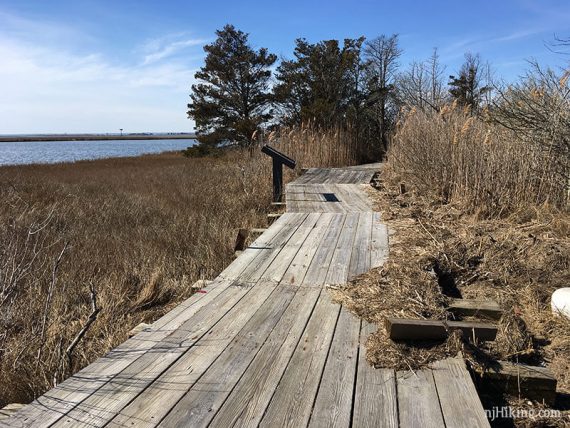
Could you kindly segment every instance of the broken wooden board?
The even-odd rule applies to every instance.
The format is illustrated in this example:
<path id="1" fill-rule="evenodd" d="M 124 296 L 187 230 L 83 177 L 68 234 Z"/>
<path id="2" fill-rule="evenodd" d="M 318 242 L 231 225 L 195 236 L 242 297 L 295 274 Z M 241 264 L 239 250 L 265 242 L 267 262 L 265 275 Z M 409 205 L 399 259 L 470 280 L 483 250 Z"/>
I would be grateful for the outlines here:
<path id="1" fill-rule="evenodd" d="M 24 404 L 17 403 L 13 403 L 7 405 L 1 409 L 0 410 L 0 419 L 8 418 L 9 417 L 21 409 L 26 405 Z"/>
<path id="2" fill-rule="evenodd" d="M 272 223 L 282 216 L 282 213 L 271 213 L 267 215 L 268 221 L 268 225 L 274 224 Z"/>
<path id="3" fill-rule="evenodd" d="M 192 290 L 195 291 L 206 287 L 212 283 L 214 282 L 211 280 L 199 279 L 201 280 L 197 280 L 191 287 Z"/>
<path id="4" fill-rule="evenodd" d="M 128 336 L 130 338 L 134 337 L 135 336 L 146 329 L 151 327 L 151 324 L 145 323 L 144 322 L 139 324 L 129 331 Z"/>
<path id="5" fill-rule="evenodd" d="M 246 242 L 249 236 L 250 232 L 250 230 L 246 228 L 240 228 L 238 231 L 234 248 L 234 252 L 240 251 L 244 250 L 246 246 Z"/>
<path id="6" fill-rule="evenodd" d="M 454 299 L 449 305 L 449 311 L 458 316 L 472 316 L 498 320 L 502 317 L 503 311 L 499 304 L 495 301 L 491 300 L 482 300 L 460 299 Z"/>
<path id="7" fill-rule="evenodd" d="M 392 340 L 442 340 L 446 338 L 451 330 L 457 329 L 462 331 L 465 337 L 472 338 L 482 341 L 490 341 L 495 340 L 498 328 L 494 325 L 486 323 L 450 321 L 387 318 L 384 325 Z"/>
<path id="8" fill-rule="evenodd" d="M 553 375 L 548 368 L 514 363 L 506 361 L 498 361 L 490 366 L 483 372 L 477 371 L 480 378 L 481 386 L 499 392 L 515 396 L 519 396 L 552 405 L 556 397 L 556 392 L 557 380 Z"/>

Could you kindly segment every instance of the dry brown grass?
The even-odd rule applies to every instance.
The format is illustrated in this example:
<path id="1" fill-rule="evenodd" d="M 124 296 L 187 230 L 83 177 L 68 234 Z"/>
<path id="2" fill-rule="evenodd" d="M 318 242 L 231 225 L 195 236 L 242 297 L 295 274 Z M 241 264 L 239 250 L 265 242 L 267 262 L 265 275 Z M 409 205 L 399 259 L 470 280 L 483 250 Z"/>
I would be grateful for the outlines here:
<path id="1" fill-rule="evenodd" d="M 2 304 L 0 347 L 0 403 L 27 401 L 127 338 L 128 331 L 142 321 L 152 321 L 191 294 L 190 284 L 201 278 L 214 278 L 233 258 L 233 241 L 237 227 L 262 226 L 269 201 L 269 170 L 266 159 L 232 153 L 218 159 L 186 159 L 177 154 L 81 162 L 72 164 L 5 167 L 0 169 L 0 222 L 4 225 L 0 231 L 0 273 Z M 100 311 L 98 318 L 74 352 L 72 367 L 66 367 L 63 352 L 84 324 L 91 310 L 89 291 L 90 284 L 94 286 Z M 53 272 L 58 255 L 65 249 L 55 276 Z"/>
<path id="2" fill-rule="evenodd" d="M 297 162 L 299 172 L 303 168 L 318 166 L 347 166 L 359 164 L 367 155 L 366 147 L 361 143 L 353 126 L 352 125 L 338 126 L 331 129 L 323 129 L 309 123 L 299 126 L 282 128 L 266 135 L 264 140 L 277 149 L 287 154 L 291 154 Z"/>
<path id="3" fill-rule="evenodd" d="M 496 299 L 505 310 L 496 341 L 489 344 L 474 344 L 452 338 L 445 343 L 417 344 L 395 344 L 381 330 L 368 340 L 367 358 L 376 365 L 401 369 L 421 367 L 436 359 L 452 355 L 460 347 L 472 366 L 484 366 L 488 361 L 497 359 L 548 366 L 558 380 L 558 393 L 570 394 L 570 320 L 551 313 L 550 298 L 553 291 L 570 284 L 570 214 L 568 210 L 567 183 L 548 167 L 548 150 L 524 145 L 513 133 L 471 117 L 462 111 L 450 107 L 441 114 L 409 113 L 400 125 L 383 174 L 381 188 L 374 193 L 384 220 L 394 232 L 390 242 L 390 258 L 383 268 L 364 275 L 338 292 L 337 299 L 371 322 L 382 323 L 386 316 L 438 319 L 449 319 L 453 315 L 445 310 L 447 298 L 454 293 L 464 298 Z M 402 193 L 402 182 L 407 191 Z"/>
<path id="4" fill-rule="evenodd" d="M 271 161 L 256 148 L 249 150 L 230 150 L 215 158 L 186 158 L 176 153 L 127 158 L 87 161 L 70 164 L 18 166 L 0 168 L 0 329 L 0 406 L 12 402 L 27 402 L 125 340 L 129 331 L 140 322 L 151 322 L 192 294 L 191 286 L 197 279 L 212 279 L 231 262 L 237 229 L 243 227 L 264 227 L 270 200 L 271 184 Z M 296 171 L 287 173 L 288 180 L 300 172 L 300 167 L 337 166 L 356 162 L 344 146 L 344 138 L 350 136 L 347 130 L 323 148 L 315 138 L 319 134 L 308 126 L 297 130 L 282 131 L 280 147 L 301 164 Z M 91 287 L 96 291 L 99 314 L 85 336 L 73 350 L 71 366 L 64 352 L 85 324 L 92 310 Z"/>
<path id="5" fill-rule="evenodd" d="M 444 107 L 439 114 L 411 110 L 401 118 L 389 152 L 388 174 L 411 187 L 423 196 L 444 203 L 456 202 L 464 209 L 484 217 L 504 216 L 523 207 L 548 204 L 558 207 L 568 207 L 568 181 L 561 177 L 554 164 L 560 164 L 562 160 L 547 147 L 518 140 L 517 134 L 502 127 L 488 123 L 453 105 Z M 565 159 L 566 170 L 570 167 L 570 161 Z"/>

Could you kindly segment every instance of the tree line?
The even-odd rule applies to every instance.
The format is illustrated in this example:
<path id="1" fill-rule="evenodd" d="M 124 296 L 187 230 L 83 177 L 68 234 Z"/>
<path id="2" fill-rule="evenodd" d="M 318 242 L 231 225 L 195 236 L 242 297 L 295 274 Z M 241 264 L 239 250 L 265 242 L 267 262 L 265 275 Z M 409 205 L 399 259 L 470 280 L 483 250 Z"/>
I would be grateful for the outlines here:
<path id="1" fill-rule="evenodd" d="M 397 34 L 379 36 L 367 41 L 363 36 L 357 39 L 327 40 L 311 43 L 302 38 L 296 39 L 293 58 L 280 60 L 266 48 L 254 49 L 249 42 L 248 34 L 227 24 L 223 29 L 216 31 L 217 38 L 214 42 L 205 46 L 205 63 L 195 75 L 197 83 L 192 86 L 191 101 L 188 105 L 188 116 L 195 120 L 197 136 L 199 143 L 195 153 L 206 153 L 220 145 L 235 144 L 246 147 L 252 145 L 261 131 L 267 131 L 279 126 L 293 126 L 309 122 L 315 126 L 324 128 L 350 123 L 367 143 L 375 157 L 386 151 L 389 141 L 389 135 L 395 124 L 398 113 L 403 107 L 438 111 L 446 102 L 453 101 L 475 111 L 481 108 L 491 91 L 489 66 L 481 62 L 479 55 L 466 54 L 464 63 L 455 75 L 446 76 L 436 48 L 427 60 L 413 63 L 403 71 L 400 62 L 402 51 Z"/>

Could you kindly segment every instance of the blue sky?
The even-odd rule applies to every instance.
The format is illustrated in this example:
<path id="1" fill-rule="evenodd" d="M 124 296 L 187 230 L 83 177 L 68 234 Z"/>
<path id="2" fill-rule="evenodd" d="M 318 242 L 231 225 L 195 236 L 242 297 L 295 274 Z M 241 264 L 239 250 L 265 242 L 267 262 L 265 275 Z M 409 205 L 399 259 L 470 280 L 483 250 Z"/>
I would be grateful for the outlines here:
<path id="1" fill-rule="evenodd" d="M 555 36 L 570 38 L 570 0 L 474 0 L 469 2 L 440 0 L 360 1 L 271 1 L 85 0 L 0 0 L 0 133 L 115 132 L 121 127 L 127 132 L 150 131 L 191 131 L 193 123 L 186 118 L 185 110 L 194 73 L 203 61 L 202 45 L 213 40 L 215 30 L 229 22 L 249 33 L 251 42 L 256 47 L 264 46 L 280 56 L 291 57 L 295 38 L 304 37 L 310 41 L 398 33 L 404 53 L 401 62 L 404 68 L 410 61 L 428 58 L 433 47 L 438 47 L 447 73 L 452 74 L 459 66 L 466 51 L 479 52 L 484 60 L 489 60 L 498 76 L 513 80 L 525 70 L 527 58 L 536 58 L 540 63 L 555 67 L 564 65 L 567 58 L 552 53 L 544 46 Z"/>

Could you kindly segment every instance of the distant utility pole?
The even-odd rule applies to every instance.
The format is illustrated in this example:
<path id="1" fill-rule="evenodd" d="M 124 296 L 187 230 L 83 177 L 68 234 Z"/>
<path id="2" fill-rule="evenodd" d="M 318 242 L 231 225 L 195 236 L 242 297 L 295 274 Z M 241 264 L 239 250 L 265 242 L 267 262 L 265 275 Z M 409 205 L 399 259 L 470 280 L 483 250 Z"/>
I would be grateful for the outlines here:
<path id="1" fill-rule="evenodd" d="M 123 128 L 120 128 L 120 134 L 122 137 L 123 133 Z"/>

